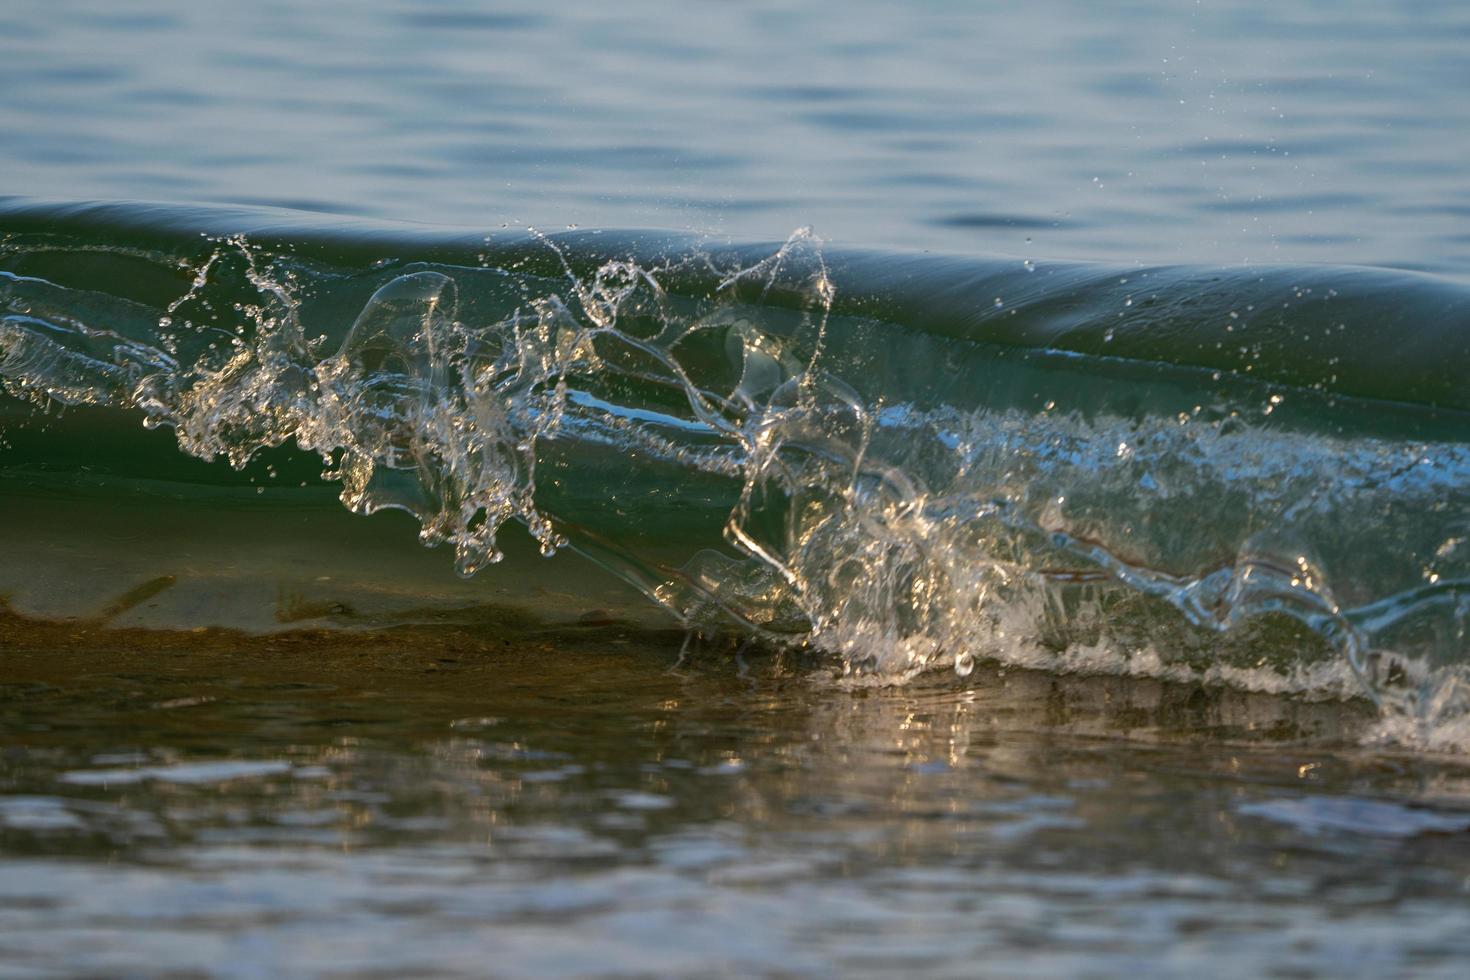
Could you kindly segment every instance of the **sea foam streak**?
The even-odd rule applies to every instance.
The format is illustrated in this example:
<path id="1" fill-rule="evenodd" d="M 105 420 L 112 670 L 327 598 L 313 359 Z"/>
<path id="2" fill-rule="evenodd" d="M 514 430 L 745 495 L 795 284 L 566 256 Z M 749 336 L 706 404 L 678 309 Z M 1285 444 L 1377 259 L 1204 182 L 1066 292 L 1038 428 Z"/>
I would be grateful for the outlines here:
<path id="1" fill-rule="evenodd" d="M 812 644 L 858 674 L 898 678 L 941 664 L 967 673 L 977 658 L 1064 671 L 1131 673 L 1317 696 L 1370 697 L 1383 706 L 1383 732 L 1396 740 L 1444 748 L 1466 742 L 1466 615 L 1470 608 L 1470 420 L 1461 383 L 1470 292 L 1453 282 L 1374 270 L 1123 270 L 832 252 L 803 232 L 779 246 L 734 248 L 596 234 L 475 238 L 320 228 L 300 216 L 10 203 L 0 225 L 0 381 L 13 397 L 137 413 L 145 426 L 171 426 L 184 453 L 243 466 L 261 450 L 290 443 L 319 454 L 351 511 L 406 510 L 419 520 L 424 543 L 451 545 L 463 576 L 501 558 L 496 535 L 508 520 L 526 525 L 546 553 L 570 545 L 593 556 L 695 627 L 732 623 L 771 642 Z"/>

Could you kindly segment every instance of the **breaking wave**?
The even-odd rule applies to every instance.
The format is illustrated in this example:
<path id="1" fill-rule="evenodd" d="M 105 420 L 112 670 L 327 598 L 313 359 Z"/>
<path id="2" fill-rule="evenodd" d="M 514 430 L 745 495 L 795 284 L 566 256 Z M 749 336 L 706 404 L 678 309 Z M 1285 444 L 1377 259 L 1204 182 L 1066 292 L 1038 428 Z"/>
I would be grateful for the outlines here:
<path id="1" fill-rule="evenodd" d="M 92 407 L 172 430 L 182 453 L 243 468 L 264 451 L 289 444 L 316 454 L 351 512 L 402 509 L 418 519 L 424 544 L 448 544 L 464 577 L 503 557 L 496 539 L 508 521 L 525 525 L 546 554 L 570 546 L 608 567 L 693 628 L 734 627 L 771 643 L 807 645 L 838 658 L 851 674 L 897 679 L 942 665 L 967 674 L 978 658 L 1064 672 L 1135 674 L 1324 698 L 1370 698 L 1382 707 L 1381 738 L 1439 749 L 1470 744 L 1470 546 L 1470 286 L 1381 268 L 1126 269 L 1077 264 L 841 251 L 802 231 L 772 246 L 728 246 L 668 235 L 600 232 L 475 234 L 345 223 L 283 212 L 0 201 L 0 383 L 13 400 Z"/>

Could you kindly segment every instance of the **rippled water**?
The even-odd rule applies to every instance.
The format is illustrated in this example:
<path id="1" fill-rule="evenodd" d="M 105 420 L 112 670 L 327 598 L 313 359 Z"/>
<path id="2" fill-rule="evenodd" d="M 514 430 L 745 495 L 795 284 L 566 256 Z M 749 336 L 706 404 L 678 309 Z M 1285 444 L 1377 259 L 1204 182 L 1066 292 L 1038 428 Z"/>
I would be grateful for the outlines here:
<path id="1" fill-rule="evenodd" d="M 1466 556 L 1470 262 L 1470 13 L 1455 4 L 926 5 L 317 3 L 11 3 L 0 9 L 0 745 L 0 973 L 7 975 L 1019 975 L 1460 976 L 1469 957 L 1470 557 Z"/>
<path id="2" fill-rule="evenodd" d="M 1131 262 L 1319 262 L 1380 264 L 1460 272 L 1470 271 L 1469 199 L 1464 162 L 1470 154 L 1470 10 L 1452 0 L 1391 6 L 1373 2 L 1092 4 L 1052 0 L 1005 10 L 967 3 L 740 4 L 379 2 L 66 4 L 13 0 L 0 11 L 0 124 L 8 135 L 0 155 L 7 190 L 28 195 L 266 203 L 406 220 L 487 225 L 684 228 L 764 241 L 806 224 L 839 243 Z"/>
<path id="3" fill-rule="evenodd" d="M 676 670 L 677 641 L 608 627 L 562 632 L 508 649 L 479 633 L 399 633 L 365 642 L 298 639 L 251 645 L 215 633 L 162 643 L 136 635 L 96 645 L 10 619 L 0 627 L 10 649 L 0 705 L 7 740 L 0 772 L 0 949 L 9 973 L 395 974 L 928 972 L 1060 976 L 1294 973 L 1332 975 L 1454 975 L 1467 953 L 1465 770 L 1344 748 L 1358 719 L 1335 708 L 1184 688 L 986 671 L 975 681 L 853 691 L 798 665 L 751 659 L 738 671 L 727 650 L 688 654 Z"/>

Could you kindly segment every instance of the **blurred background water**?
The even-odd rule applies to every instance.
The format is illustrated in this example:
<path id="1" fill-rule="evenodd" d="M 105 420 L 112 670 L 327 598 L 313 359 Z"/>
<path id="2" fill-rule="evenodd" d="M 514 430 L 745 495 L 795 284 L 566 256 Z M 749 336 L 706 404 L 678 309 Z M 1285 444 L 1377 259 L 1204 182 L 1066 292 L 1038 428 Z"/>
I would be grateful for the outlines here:
<path id="1" fill-rule="evenodd" d="M 0 973 L 17 976 L 204 975 L 834 974 L 1460 976 L 1470 954 L 1470 781 L 1460 759 L 1362 747 L 1369 707 L 1124 679 L 1090 680 L 994 668 L 873 690 L 836 682 L 825 671 L 732 649 L 683 649 L 684 634 L 558 605 L 550 589 L 538 619 L 507 617 L 362 635 L 108 630 L 101 620 L 0 618 Z M 6 0 L 0 22 L 0 193 L 52 198 L 242 203 L 454 225 L 684 229 L 735 240 L 779 240 L 801 225 L 840 245 L 1140 263 L 1361 263 L 1470 276 L 1470 6 L 1453 2 L 981 3 L 559 3 Z M 12 499 L 0 560 L 25 570 L 88 565 L 95 521 L 118 528 L 134 565 L 181 541 L 141 531 L 125 505 L 85 497 L 55 535 Z M 382 549 L 373 586 L 450 571 Z M 239 502 L 208 549 L 264 536 Z M 151 592 L 132 589 L 110 607 L 146 626 Z M 241 569 L 298 560 L 255 543 Z M 325 581 L 332 555 L 317 551 L 299 574 Z"/>
<path id="2" fill-rule="evenodd" d="M 158 0 L 126 4 L 13 0 L 0 9 L 0 174 L 6 191 L 25 195 L 263 203 L 415 221 L 485 225 L 684 228 L 749 240 L 779 239 L 801 224 L 840 244 L 1140 262 L 1360 262 L 1463 273 L 1470 269 L 1470 102 L 1470 9 L 1454 1 L 1388 5 L 1369 0 L 1179 4 L 1155 0 L 1102 5 L 1058 0 L 1008 6 L 937 0 L 916 4 L 661 3 L 275 2 L 244 4 Z"/>

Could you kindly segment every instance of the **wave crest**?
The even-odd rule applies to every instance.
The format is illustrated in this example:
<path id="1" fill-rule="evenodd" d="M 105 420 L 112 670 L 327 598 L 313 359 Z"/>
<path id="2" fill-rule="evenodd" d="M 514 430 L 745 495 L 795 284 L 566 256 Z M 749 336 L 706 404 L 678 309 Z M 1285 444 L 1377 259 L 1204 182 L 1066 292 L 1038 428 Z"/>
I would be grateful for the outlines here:
<path id="1" fill-rule="evenodd" d="M 263 450 L 290 442 L 319 455 L 349 510 L 411 512 L 426 544 L 451 543 L 462 576 L 502 558 L 496 534 L 510 520 L 525 524 L 547 554 L 569 544 L 601 561 L 692 625 L 732 622 L 769 641 L 806 643 L 840 657 L 850 673 L 900 677 L 943 664 L 966 674 L 978 657 L 1053 670 L 1144 674 L 1322 697 L 1368 696 L 1382 704 L 1388 736 L 1437 746 L 1466 713 L 1470 428 L 1455 405 L 1389 402 L 1318 346 L 1384 307 L 1385 297 L 1336 305 L 1325 328 L 1315 300 L 1283 329 L 1255 329 L 1224 370 L 1218 338 L 1262 287 L 1241 277 L 1196 293 L 1197 271 L 1155 274 L 1146 302 L 1110 308 L 1120 285 L 1096 272 L 1039 280 L 1034 266 L 953 278 L 895 316 L 904 289 L 853 278 L 875 260 L 832 255 L 807 231 L 766 250 L 674 246 L 652 255 L 574 237 L 540 237 L 482 249 L 471 263 L 392 252 L 370 260 L 236 234 L 162 246 L 76 228 L 11 228 L 0 249 L 0 381 L 13 396 L 140 413 L 145 425 L 172 427 L 184 453 L 243 466 Z M 1186 339 L 1167 326 L 1182 316 L 1204 325 Z M 1323 362 L 1278 369 L 1283 353 Z M 1056 309 L 1070 303 L 1069 330 L 1057 333 Z"/>

